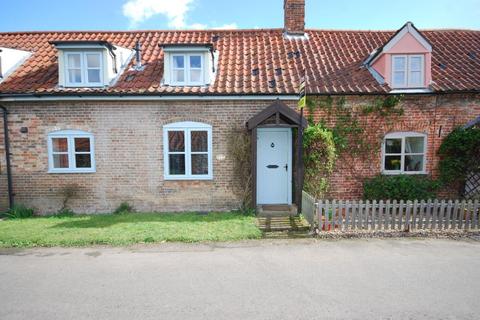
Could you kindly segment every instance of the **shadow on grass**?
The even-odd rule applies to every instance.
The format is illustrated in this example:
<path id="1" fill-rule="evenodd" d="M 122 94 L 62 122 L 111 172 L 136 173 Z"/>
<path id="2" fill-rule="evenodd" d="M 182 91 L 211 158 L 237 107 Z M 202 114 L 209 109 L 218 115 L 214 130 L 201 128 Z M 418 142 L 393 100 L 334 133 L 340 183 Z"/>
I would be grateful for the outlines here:
<path id="1" fill-rule="evenodd" d="M 49 228 L 104 228 L 123 223 L 129 223 L 133 224 L 138 223 L 159 222 L 172 223 L 198 223 L 241 220 L 245 219 L 245 216 L 234 213 L 210 213 L 206 215 L 193 213 L 177 213 L 173 214 L 155 213 L 130 213 L 132 214 L 115 215 L 111 214 L 107 215 L 90 215 L 71 217 L 72 221 L 67 221 L 61 222 Z"/>

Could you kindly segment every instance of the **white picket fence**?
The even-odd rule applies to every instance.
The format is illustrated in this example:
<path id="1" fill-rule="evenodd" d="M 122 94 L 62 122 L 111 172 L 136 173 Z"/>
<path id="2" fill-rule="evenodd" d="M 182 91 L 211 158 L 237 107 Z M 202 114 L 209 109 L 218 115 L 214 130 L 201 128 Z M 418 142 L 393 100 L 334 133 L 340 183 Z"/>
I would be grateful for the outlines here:
<path id="1" fill-rule="evenodd" d="M 404 231 L 419 230 L 478 230 L 480 221 L 479 217 L 480 211 L 479 201 L 439 200 L 417 201 L 336 201 L 320 200 L 314 204 L 314 224 L 321 231 L 377 230 L 381 231 L 390 230 Z M 311 200 L 304 196 L 304 205 Z"/>

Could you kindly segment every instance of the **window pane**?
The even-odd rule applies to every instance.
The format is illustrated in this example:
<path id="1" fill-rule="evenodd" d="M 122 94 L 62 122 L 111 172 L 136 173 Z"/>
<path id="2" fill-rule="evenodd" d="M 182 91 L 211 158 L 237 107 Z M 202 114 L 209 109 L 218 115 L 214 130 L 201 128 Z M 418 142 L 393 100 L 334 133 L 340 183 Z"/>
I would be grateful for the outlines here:
<path id="1" fill-rule="evenodd" d="M 89 154 L 76 154 L 75 157 L 76 164 L 76 168 L 91 168 L 91 155 Z"/>
<path id="2" fill-rule="evenodd" d="M 393 62 L 393 70 L 396 71 L 404 71 L 405 69 L 406 64 L 405 63 L 405 57 L 394 57 Z"/>
<path id="3" fill-rule="evenodd" d="M 401 139 L 386 139 L 385 144 L 385 150 L 387 154 L 394 153 L 401 153 Z"/>
<path id="4" fill-rule="evenodd" d="M 193 154 L 192 157 L 192 174 L 195 175 L 203 175 L 208 174 L 208 155 L 206 154 Z"/>
<path id="5" fill-rule="evenodd" d="M 424 156 L 422 155 L 416 155 L 412 156 L 406 155 L 405 157 L 404 170 L 407 171 L 413 172 L 418 171 L 423 171 L 423 160 Z"/>
<path id="6" fill-rule="evenodd" d="M 419 86 L 422 85 L 421 72 L 417 71 L 413 72 L 410 72 L 410 77 L 409 82 L 410 80 L 410 85 L 415 85 Z"/>
<path id="7" fill-rule="evenodd" d="M 420 71 L 421 69 L 421 57 L 410 57 L 410 70 L 413 71 Z"/>
<path id="8" fill-rule="evenodd" d="M 193 82 L 201 82 L 201 74 L 202 74 L 201 70 L 190 70 L 190 81 Z"/>
<path id="9" fill-rule="evenodd" d="M 68 54 L 67 58 L 68 60 L 68 67 L 71 68 L 80 68 L 81 66 L 81 61 L 80 54 Z"/>
<path id="10" fill-rule="evenodd" d="M 190 68 L 202 68 L 201 61 L 201 56 L 190 56 Z"/>
<path id="11" fill-rule="evenodd" d="M 52 138 L 52 142 L 53 152 L 68 152 L 68 142 L 67 138 Z"/>
<path id="12" fill-rule="evenodd" d="M 184 68 L 184 56 L 173 56 L 173 64 L 174 68 Z"/>
<path id="13" fill-rule="evenodd" d="M 56 168 L 68 168 L 69 166 L 68 155 L 66 154 L 54 154 L 53 157 L 53 167 Z"/>
<path id="14" fill-rule="evenodd" d="M 87 67 L 90 68 L 100 68 L 100 55 L 98 54 L 87 54 Z"/>
<path id="15" fill-rule="evenodd" d="M 88 82 L 91 83 L 99 83 L 100 81 L 100 70 L 98 69 L 90 69 L 86 72 L 88 72 Z"/>
<path id="16" fill-rule="evenodd" d="M 90 152 L 90 138 L 75 138 L 75 151 L 78 152 Z"/>
<path id="17" fill-rule="evenodd" d="M 408 153 L 423 153 L 424 151 L 424 137 L 407 137 L 405 140 L 405 152 Z"/>
<path id="18" fill-rule="evenodd" d="M 207 152 L 208 150 L 208 141 L 207 137 L 208 135 L 207 131 L 191 131 L 191 151 L 194 152 Z"/>
<path id="19" fill-rule="evenodd" d="M 173 73 L 173 81 L 176 82 L 184 82 L 185 80 L 184 74 L 184 70 L 175 70 Z"/>
<path id="20" fill-rule="evenodd" d="M 404 85 L 405 83 L 405 72 L 394 72 L 393 83 L 395 85 Z"/>
<path id="21" fill-rule="evenodd" d="M 80 83 L 82 82 L 81 75 L 81 70 L 77 69 L 70 69 L 69 71 L 68 69 L 69 82 L 72 83 Z"/>
<path id="22" fill-rule="evenodd" d="M 172 152 L 181 152 L 185 151 L 184 132 L 185 131 L 169 131 L 168 133 L 169 147 L 169 151 Z"/>
<path id="23" fill-rule="evenodd" d="M 401 156 L 386 156 L 385 159 L 385 170 L 400 170 L 401 168 Z"/>
<path id="24" fill-rule="evenodd" d="M 184 175 L 185 173 L 185 155 L 183 154 L 170 154 L 169 157 L 169 174 L 172 175 Z"/>

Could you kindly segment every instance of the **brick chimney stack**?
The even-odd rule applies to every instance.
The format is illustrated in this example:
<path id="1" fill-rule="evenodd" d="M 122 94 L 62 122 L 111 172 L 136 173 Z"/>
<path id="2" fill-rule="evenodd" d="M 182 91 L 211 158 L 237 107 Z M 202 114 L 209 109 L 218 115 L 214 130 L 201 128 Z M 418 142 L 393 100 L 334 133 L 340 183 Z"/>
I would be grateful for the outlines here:
<path id="1" fill-rule="evenodd" d="M 304 36 L 305 26 L 305 0 L 284 0 L 284 31 L 287 35 L 298 36 Z"/>

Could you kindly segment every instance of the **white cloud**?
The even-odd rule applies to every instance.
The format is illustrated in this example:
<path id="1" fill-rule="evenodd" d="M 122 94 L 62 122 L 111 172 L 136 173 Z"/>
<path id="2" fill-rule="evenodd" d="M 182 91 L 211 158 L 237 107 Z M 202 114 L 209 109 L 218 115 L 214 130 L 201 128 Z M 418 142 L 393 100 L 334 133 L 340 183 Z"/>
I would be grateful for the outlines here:
<path id="1" fill-rule="evenodd" d="M 229 23 L 231 24 L 226 24 L 216 27 L 211 28 L 214 29 L 220 29 L 218 30 L 225 29 L 238 29 L 238 25 L 235 23 Z"/>
<path id="2" fill-rule="evenodd" d="M 167 16 L 169 27 L 176 28 L 186 28 L 186 13 L 190 10 L 193 0 L 128 0 L 123 6 L 123 13 L 130 21 L 131 27 L 134 27 L 155 15 L 161 14 Z"/>
<path id="3" fill-rule="evenodd" d="M 168 27 L 176 29 L 207 29 L 210 27 L 206 24 L 198 23 L 187 24 L 186 19 L 188 11 L 190 11 L 195 0 L 128 0 L 123 6 L 123 15 L 129 19 L 131 28 L 137 27 L 138 25 L 156 15 L 162 15 L 166 17 L 168 21 Z M 212 28 L 215 29 L 237 29 L 238 27 L 236 23 L 231 23 Z"/>

